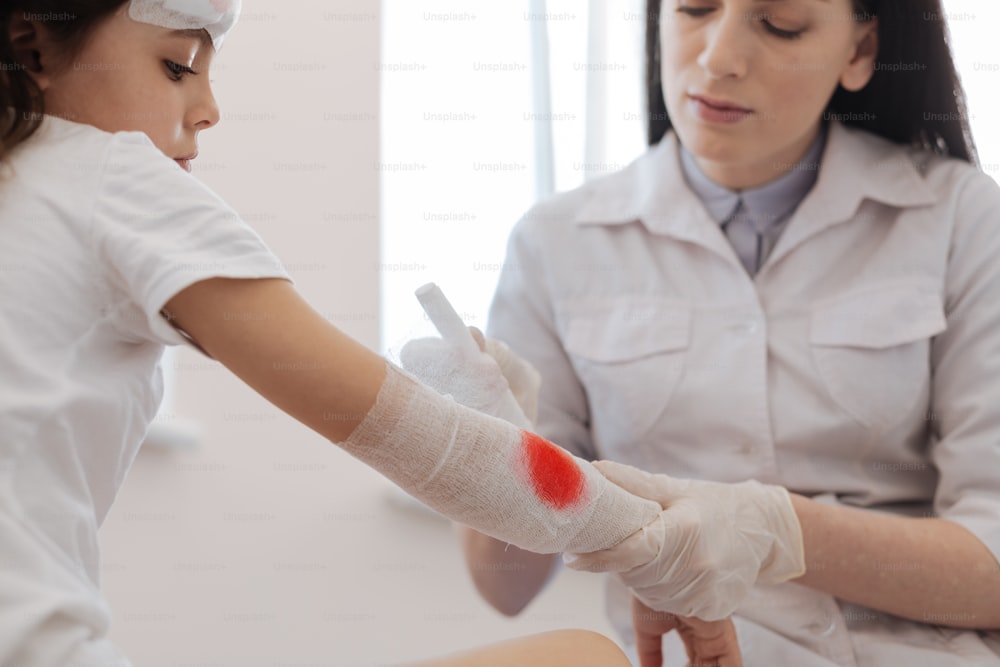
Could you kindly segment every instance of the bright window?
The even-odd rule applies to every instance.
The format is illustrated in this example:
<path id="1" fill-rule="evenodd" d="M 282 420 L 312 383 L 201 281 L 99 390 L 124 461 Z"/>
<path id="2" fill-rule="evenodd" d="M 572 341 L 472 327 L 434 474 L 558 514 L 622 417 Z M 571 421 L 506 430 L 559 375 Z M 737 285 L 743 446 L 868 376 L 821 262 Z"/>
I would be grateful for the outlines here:
<path id="1" fill-rule="evenodd" d="M 516 0 L 504 3 L 437 0 L 415 3 L 404 0 L 383 0 L 382 189 L 383 242 L 381 266 L 383 305 L 383 346 L 391 353 L 410 337 L 431 332 L 412 293 L 423 282 L 436 281 L 468 323 L 483 327 L 510 228 L 537 198 L 535 143 L 539 119 L 532 91 L 532 28 L 544 20 L 549 40 L 554 189 L 574 188 L 588 176 L 614 170 L 630 162 L 644 150 L 641 100 L 643 0 Z M 993 119 L 1000 117 L 1000 98 L 992 93 L 1000 84 L 1000 64 L 990 30 L 1000 23 L 1000 4 L 993 0 L 944 0 L 956 57 L 970 99 L 971 121 L 984 169 L 996 179 L 1000 174 L 1000 129 Z M 587 103 L 604 99 L 603 109 Z M 599 76 L 594 75 L 593 63 L 601 63 Z"/>

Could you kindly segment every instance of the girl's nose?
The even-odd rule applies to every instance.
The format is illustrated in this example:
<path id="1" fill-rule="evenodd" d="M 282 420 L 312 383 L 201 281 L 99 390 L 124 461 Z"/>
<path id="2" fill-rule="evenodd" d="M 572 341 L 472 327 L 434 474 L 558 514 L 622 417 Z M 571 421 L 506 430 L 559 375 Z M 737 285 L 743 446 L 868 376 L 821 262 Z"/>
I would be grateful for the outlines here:
<path id="1" fill-rule="evenodd" d="M 190 123 L 200 130 L 209 129 L 218 123 L 220 119 L 220 111 L 217 102 L 211 89 L 210 84 L 206 81 L 203 89 L 199 91 L 197 99 L 193 105 L 189 112 Z"/>

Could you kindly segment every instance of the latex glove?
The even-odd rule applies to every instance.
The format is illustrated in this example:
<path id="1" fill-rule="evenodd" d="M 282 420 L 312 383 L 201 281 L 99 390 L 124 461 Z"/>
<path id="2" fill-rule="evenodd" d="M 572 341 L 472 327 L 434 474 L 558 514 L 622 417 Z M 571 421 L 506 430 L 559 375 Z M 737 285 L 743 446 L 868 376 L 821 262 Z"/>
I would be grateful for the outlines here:
<path id="1" fill-rule="evenodd" d="M 530 363 L 516 354 L 504 342 L 490 338 L 485 338 L 478 329 L 469 327 L 487 354 L 495 360 L 504 376 L 516 400 L 533 427 L 537 423 L 539 394 L 541 379 L 539 371 Z"/>
<path id="2" fill-rule="evenodd" d="M 478 359 L 467 360 L 456 346 L 440 338 L 423 338 L 408 341 L 400 351 L 400 362 L 404 369 L 440 393 L 451 395 L 457 403 L 532 430 L 537 417 L 540 374 L 531 364 L 515 354 L 502 342 L 485 338 L 476 328 L 470 328 L 484 352 Z M 509 389 L 521 410 L 515 413 L 504 404 L 503 397 Z"/>
<path id="3" fill-rule="evenodd" d="M 604 461 L 594 464 L 608 480 L 638 496 L 658 502 L 664 509 L 656 519 L 615 547 L 584 555 L 564 554 L 567 565 L 576 570 L 616 572 L 643 602 L 654 609 L 706 620 L 720 620 L 732 614 L 748 594 L 753 584 L 777 584 L 805 574 L 803 539 L 799 522 L 786 489 L 753 481 L 731 484 L 679 479 L 649 473 L 621 464 Z"/>
<path id="4" fill-rule="evenodd" d="M 662 636 L 674 630 L 678 632 L 684 644 L 691 666 L 742 667 L 742 657 L 735 628 L 731 619 L 716 621 L 705 621 L 694 618 L 686 618 L 665 612 L 655 611 L 633 596 L 632 605 L 632 616 L 640 667 L 663 667 Z"/>

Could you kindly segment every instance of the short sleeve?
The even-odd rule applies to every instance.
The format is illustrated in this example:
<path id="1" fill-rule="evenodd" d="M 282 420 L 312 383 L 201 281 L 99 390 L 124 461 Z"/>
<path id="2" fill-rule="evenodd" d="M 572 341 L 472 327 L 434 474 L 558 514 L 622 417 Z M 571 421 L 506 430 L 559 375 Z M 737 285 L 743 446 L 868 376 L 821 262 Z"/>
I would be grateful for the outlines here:
<path id="1" fill-rule="evenodd" d="M 117 292 L 124 293 L 134 306 L 122 316 L 130 333 L 166 344 L 180 344 L 187 341 L 160 313 L 170 299 L 188 286 L 210 278 L 289 278 L 281 263 L 260 238 L 238 214 L 205 185 L 159 151 L 143 133 L 118 133 L 112 138 L 93 212 L 92 239 L 98 262 Z"/>
<path id="2" fill-rule="evenodd" d="M 948 329 L 936 337 L 932 346 L 933 386 L 931 422 L 933 438 L 931 455 L 940 475 L 935 498 L 935 511 L 941 517 L 958 523 L 974 533 L 1000 561 L 1000 390 L 1000 206 L 1000 187 L 984 173 L 977 172 L 968 178 L 958 196 L 954 233 L 948 261 L 945 300 Z"/>
<path id="3" fill-rule="evenodd" d="M 545 273 L 545 264 L 537 260 L 544 252 L 535 247 L 546 242 L 537 218 L 539 210 L 536 206 L 515 227 L 508 242 L 507 251 L 489 313 L 487 335 L 507 343 L 513 351 L 535 366 L 542 376 L 536 432 L 587 461 L 596 458 L 589 427 L 589 411 L 586 393 L 563 346 L 556 327 L 550 281 L 557 279 Z"/>

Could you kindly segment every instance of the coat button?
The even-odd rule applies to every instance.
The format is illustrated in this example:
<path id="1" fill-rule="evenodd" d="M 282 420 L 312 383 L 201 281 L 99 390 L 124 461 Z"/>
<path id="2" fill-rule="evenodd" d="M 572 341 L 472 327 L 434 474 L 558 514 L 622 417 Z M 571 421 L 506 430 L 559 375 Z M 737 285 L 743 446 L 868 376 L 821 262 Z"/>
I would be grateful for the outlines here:
<path id="1" fill-rule="evenodd" d="M 832 614 L 823 613 L 818 615 L 811 621 L 803 626 L 808 630 L 814 634 L 823 637 L 828 637 L 835 631 L 837 626 L 836 619 Z"/>

